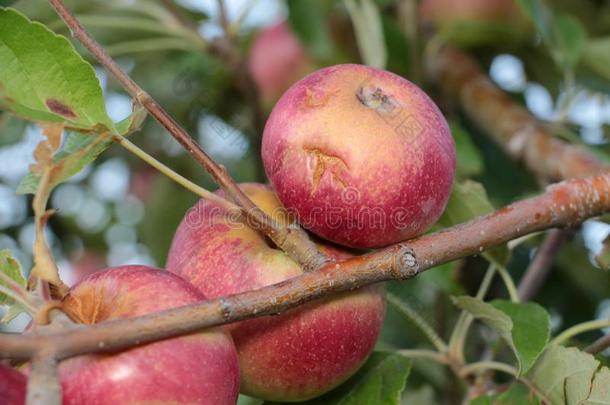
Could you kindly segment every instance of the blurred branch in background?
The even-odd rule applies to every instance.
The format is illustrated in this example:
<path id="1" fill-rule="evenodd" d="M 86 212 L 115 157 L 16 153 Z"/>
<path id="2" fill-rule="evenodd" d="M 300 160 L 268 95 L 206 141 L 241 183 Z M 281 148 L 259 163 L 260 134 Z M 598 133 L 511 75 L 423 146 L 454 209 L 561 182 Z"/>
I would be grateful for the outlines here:
<path id="1" fill-rule="evenodd" d="M 554 229 L 548 232 L 543 242 L 538 248 L 535 256 L 527 268 L 518 286 L 518 294 L 521 300 L 526 301 L 531 300 L 542 286 L 550 271 L 557 254 L 566 240 L 573 234 L 573 230 L 567 229 Z"/>
<path id="2" fill-rule="evenodd" d="M 564 142 L 551 134 L 522 106 L 496 87 L 480 69 L 476 61 L 464 52 L 454 48 L 444 47 L 436 50 L 430 50 L 427 63 L 428 73 L 433 79 L 463 110 L 478 126 L 488 134 L 513 158 L 521 161 L 544 182 L 587 176 L 605 172 L 610 168 L 581 147 Z"/>

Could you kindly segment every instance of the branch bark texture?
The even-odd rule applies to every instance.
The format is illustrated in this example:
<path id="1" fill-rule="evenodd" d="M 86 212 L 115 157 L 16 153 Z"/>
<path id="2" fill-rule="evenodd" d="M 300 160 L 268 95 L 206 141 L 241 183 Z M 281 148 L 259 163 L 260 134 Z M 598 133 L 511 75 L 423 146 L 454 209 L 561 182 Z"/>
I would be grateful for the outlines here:
<path id="1" fill-rule="evenodd" d="M 588 218 L 610 211 L 610 174 L 583 179 L 576 179 L 549 186 L 542 195 L 517 202 L 488 215 L 436 233 L 427 235 L 374 252 L 335 263 L 328 263 L 320 269 L 264 288 L 127 320 L 106 321 L 92 326 L 80 326 L 74 330 L 41 335 L 33 334 L 20 336 L 0 335 L 0 358 L 26 359 L 35 355 L 39 347 L 52 343 L 58 360 L 90 352 L 110 351 L 189 333 L 206 328 L 260 316 L 277 314 L 312 300 L 382 281 L 408 279 L 427 269 L 449 261 L 479 253 L 489 248 L 526 234 L 554 227 L 573 226 Z"/>

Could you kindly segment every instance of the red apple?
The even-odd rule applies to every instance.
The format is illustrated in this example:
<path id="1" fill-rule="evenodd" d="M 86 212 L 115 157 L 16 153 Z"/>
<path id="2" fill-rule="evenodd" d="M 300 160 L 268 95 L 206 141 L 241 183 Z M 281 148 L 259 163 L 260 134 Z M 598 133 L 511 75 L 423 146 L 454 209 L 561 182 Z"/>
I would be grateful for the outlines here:
<path id="1" fill-rule="evenodd" d="M 25 375 L 15 369 L 1 363 L 0 364 L 0 403 L 7 405 L 21 405 L 25 404 L 27 379 Z"/>
<path id="2" fill-rule="evenodd" d="M 363 363 L 373 348 L 382 324 L 385 308 L 382 287 L 375 286 L 339 295 L 335 297 L 310 303 L 277 316 L 267 316 L 234 324 L 230 328 L 238 351 L 242 393 L 267 400 L 294 401 L 309 399 L 328 391 L 350 377 Z M 217 297 L 256 289 L 303 274 L 301 268 L 283 252 L 269 245 L 265 238 L 257 232 L 234 220 L 218 207 L 201 200 L 189 211 L 178 228 L 168 258 L 167 268 L 188 280 L 209 297 Z M 289 219 L 271 190 L 266 186 L 258 184 L 242 184 L 241 188 L 259 207 L 280 222 L 287 224 Z M 348 254 L 327 246 L 322 248 L 330 255 L 338 259 Z"/>
<path id="3" fill-rule="evenodd" d="M 313 63 L 300 42 L 286 22 L 263 29 L 256 37 L 251 48 L 248 63 L 248 69 L 258 88 L 263 103 L 270 106 L 277 100 L 288 87 L 313 69 Z"/>
<path id="4" fill-rule="evenodd" d="M 202 332 L 139 346 L 125 351 L 109 354 L 93 354 L 69 359 L 61 363 L 60 368 L 64 404 L 112 405 L 142 403 L 203 404 L 235 404 L 238 393 L 238 365 L 235 347 L 230 336 L 219 329 L 211 329 Z M 106 320 L 129 318 L 201 301 L 205 298 L 200 292 L 184 280 L 169 272 L 142 266 L 122 266 L 92 274 L 71 288 L 63 303 L 63 309 L 73 320 L 86 324 L 92 324 Z"/>
<path id="5" fill-rule="evenodd" d="M 531 23 L 513 0 L 423 0 L 420 5 L 420 19 L 424 24 L 436 28 L 444 39 L 452 43 L 465 46 L 489 44 L 500 41 L 508 41 L 517 42 L 528 37 L 531 31 Z"/>
<path id="6" fill-rule="evenodd" d="M 265 126 L 262 143 L 262 158 L 267 175 L 282 204 L 297 217 L 303 226 L 321 237 L 346 246 L 365 248 L 384 246 L 421 234 L 437 220 L 445 208 L 452 186 L 455 170 L 455 146 L 445 118 L 430 98 L 414 84 L 390 72 L 361 65 L 347 64 L 321 69 L 309 75 L 291 87 L 277 103 Z"/>

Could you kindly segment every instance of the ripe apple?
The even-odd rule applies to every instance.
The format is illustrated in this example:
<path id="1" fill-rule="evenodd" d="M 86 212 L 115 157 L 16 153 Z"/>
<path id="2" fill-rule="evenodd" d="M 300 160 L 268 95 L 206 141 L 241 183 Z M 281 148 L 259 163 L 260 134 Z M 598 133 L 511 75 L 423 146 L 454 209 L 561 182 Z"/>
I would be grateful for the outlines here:
<path id="1" fill-rule="evenodd" d="M 442 38 L 454 44 L 465 46 L 472 46 L 490 44 L 497 42 L 518 42 L 530 36 L 532 25 L 513 0 L 423 0 L 420 5 L 420 18 L 424 25 L 431 26 L 438 30 Z"/>
<path id="2" fill-rule="evenodd" d="M 59 371 L 62 384 L 64 404 L 106 404 L 111 405 L 141 403 L 235 404 L 238 393 L 238 365 L 235 347 L 230 336 L 219 329 L 211 329 L 202 332 L 139 346 L 128 350 L 110 354 L 92 354 L 69 359 L 61 363 Z M 124 266 L 109 269 L 90 275 L 71 288 L 62 305 L 63 310 L 75 321 L 86 324 L 92 324 L 106 320 L 129 318 L 201 301 L 205 297 L 186 281 L 169 272 L 144 266 Z"/>
<path id="3" fill-rule="evenodd" d="M 24 374 L 4 364 L 0 363 L 0 402 L 5 405 L 21 405 L 25 404 L 27 379 Z"/>
<path id="4" fill-rule="evenodd" d="M 299 41 L 286 22 L 282 22 L 266 28 L 257 35 L 251 47 L 248 62 L 248 69 L 258 88 L 263 104 L 270 107 L 282 94 L 288 87 L 314 69 L 312 61 Z"/>
<path id="5" fill-rule="evenodd" d="M 373 286 L 304 305 L 277 316 L 266 316 L 229 325 L 238 351 L 242 393 L 267 400 L 286 401 L 305 400 L 325 393 L 351 376 L 362 364 L 372 350 L 381 328 L 385 310 L 384 290 L 379 286 Z M 302 274 L 302 269 L 283 252 L 269 245 L 266 239 L 257 232 L 238 222 L 217 206 L 201 200 L 187 214 L 176 232 L 168 258 L 167 268 L 188 280 L 210 298 L 261 288 Z M 287 225 L 290 220 L 273 193 L 267 186 L 259 184 L 241 184 L 241 188 L 259 207 L 279 221 Z M 325 252 L 335 258 L 348 257 L 347 253 L 328 246 L 321 246 Z"/>
<path id="6" fill-rule="evenodd" d="M 390 72 L 361 65 L 345 64 L 321 69 L 309 75 L 291 87 L 276 104 L 265 126 L 262 143 L 262 157 L 266 173 L 281 202 L 291 214 L 295 214 L 303 226 L 321 237 L 346 246 L 361 248 L 380 247 L 421 234 L 436 221 L 445 208 L 452 186 L 455 170 L 455 146 L 445 118 L 430 98 L 414 84 Z"/>

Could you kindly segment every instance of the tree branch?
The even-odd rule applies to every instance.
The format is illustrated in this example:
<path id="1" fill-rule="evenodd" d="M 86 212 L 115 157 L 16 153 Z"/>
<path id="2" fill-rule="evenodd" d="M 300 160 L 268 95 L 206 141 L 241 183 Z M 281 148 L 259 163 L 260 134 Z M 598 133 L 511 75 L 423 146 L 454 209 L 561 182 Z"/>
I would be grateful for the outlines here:
<path id="1" fill-rule="evenodd" d="M 41 351 L 32 358 L 31 367 L 28 378 L 27 390 L 26 405 L 61 405 L 62 401 L 62 395 L 61 386 L 57 369 L 58 365 L 57 361 L 52 354 L 48 354 L 43 351 Z"/>
<path id="2" fill-rule="evenodd" d="M 129 77 L 86 30 L 66 7 L 62 0 L 48 0 L 70 29 L 73 36 L 86 47 L 97 60 L 112 74 L 131 96 L 140 102 L 149 112 L 201 165 L 213 178 L 218 185 L 243 209 L 250 225 L 265 234 L 280 248 L 301 265 L 307 272 L 318 268 L 328 261 L 326 257 L 309 238 L 306 232 L 300 227 L 289 227 L 281 225 L 268 216 L 249 199 L 239 188 L 227 172 L 225 168 L 213 161 L 176 121 L 153 99 Z"/>
<path id="3" fill-rule="evenodd" d="M 520 282 L 518 288 L 518 295 L 522 301 L 529 301 L 534 297 L 543 284 L 548 275 L 555 258 L 561 247 L 571 234 L 572 230 L 560 229 L 552 229 L 547 235 L 542 243 L 539 247 L 534 258 L 527 268 L 525 273 Z"/>
<path id="4" fill-rule="evenodd" d="M 581 147 L 567 143 L 555 137 L 524 108 L 492 83 L 485 73 L 481 71 L 474 59 L 461 51 L 448 47 L 444 47 L 437 51 L 430 53 L 427 66 L 430 75 L 448 95 L 458 102 L 468 116 L 483 130 L 490 134 L 495 141 L 502 146 L 509 155 L 517 160 L 522 160 L 528 168 L 542 179 L 549 181 L 562 180 L 577 177 L 583 177 L 607 172 L 610 168 Z"/>
<path id="5" fill-rule="evenodd" d="M 584 349 L 584 351 L 592 354 L 596 354 L 601 352 L 605 350 L 609 347 L 610 347 L 610 333 L 608 333 L 600 338 Z"/>
<path id="6" fill-rule="evenodd" d="M 308 301 L 382 281 L 408 279 L 429 268 L 463 257 L 478 254 L 489 248 L 526 234 L 554 227 L 572 226 L 588 218 L 610 212 L 610 174 L 584 179 L 576 179 L 549 186 L 542 195 L 517 202 L 488 215 L 436 233 L 427 235 L 374 252 L 323 266 L 319 271 L 307 273 L 264 288 L 126 320 L 105 321 L 91 326 L 79 325 L 76 329 L 52 334 L 0 335 L 0 357 L 22 359 L 32 357 L 40 345 L 52 342 L 59 360 L 86 353 L 122 349 L 162 339 L 186 334 L 206 328 L 260 316 L 280 313 Z"/>

